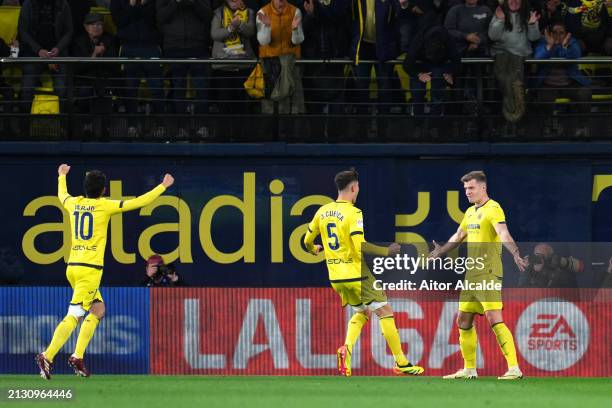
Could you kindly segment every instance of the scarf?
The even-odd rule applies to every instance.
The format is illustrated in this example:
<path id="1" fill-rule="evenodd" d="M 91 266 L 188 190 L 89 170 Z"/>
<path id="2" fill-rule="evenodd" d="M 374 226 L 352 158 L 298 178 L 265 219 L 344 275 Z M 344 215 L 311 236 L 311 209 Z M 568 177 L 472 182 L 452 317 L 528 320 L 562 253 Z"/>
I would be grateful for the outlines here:
<path id="1" fill-rule="evenodd" d="M 224 42 L 226 50 L 226 53 L 236 55 L 245 53 L 244 49 L 244 45 L 242 43 L 240 34 L 234 30 Z M 223 12 L 223 27 L 226 28 L 230 26 L 231 22 L 235 16 L 238 16 L 242 24 L 243 23 L 248 23 L 248 9 L 237 10 L 234 12 L 228 7 L 224 5 Z"/>

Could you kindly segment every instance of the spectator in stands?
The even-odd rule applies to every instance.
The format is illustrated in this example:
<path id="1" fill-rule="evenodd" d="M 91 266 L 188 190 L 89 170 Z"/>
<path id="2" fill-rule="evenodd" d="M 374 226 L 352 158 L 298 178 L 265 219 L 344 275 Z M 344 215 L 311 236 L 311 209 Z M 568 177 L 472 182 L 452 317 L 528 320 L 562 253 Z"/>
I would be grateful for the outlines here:
<path id="1" fill-rule="evenodd" d="M 210 0 L 156 0 L 157 20 L 163 39 L 162 44 L 164 58 L 191 58 L 206 59 L 210 57 L 210 26 L 212 18 L 212 8 Z M 208 112 L 208 94 L 209 70 L 208 65 L 195 63 L 183 64 L 170 64 L 170 72 L 172 83 L 172 99 L 174 99 L 174 113 L 187 114 L 189 105 L 186 100 L 188 95 L 187 77 L 190 73 L 192 86 L 195 92 L 195 100 L 193 104 L 195 114 L 202 114 Z"/>
<path id="2" fill-rule="evenodd" d="M 213 42 L 212 58 L 216 59 L 252 59 L 256 58 L 252 45 L 251 40 L 256 34 L 255 19 L 255 11 L 246 7 L 242 0 L 225 0 L 223 5 L 214 10 L 211 28 L 211 35 Z M 215 82 L 217 89 L 217 97 L 220 101 L 219 108 L 222 113 L 244 114 L 249 112 L 247 99 L 243 84 L 253 67 L 249 65 L 222 64 L 213 66 L 215 73 Z M 238 132 L 238 126 L 234 129 Z"/>
<path id="3" fill-rule="evenodd" d="M 119 76 L 119 64 L 81 64 L 75 68 L 75 81 L 77 104 L 80 113 L 93 113 L 106 114 L 112 112 L 111 86 L 114 85 L 113 80 Z M 113 58 L 118 56 L 118 48 L 115 37 L 110 34 L 104 32 L 104 19 L 102 15 L 97 13 L 86 14 L 83 24 L 86 33 L 75 38 L 72 47 L 72 56 L 83 58 Z"/>
<path id="4" fill-rule="evenodd" d="M 539 9 L 541 16 L 539 23 L 539 26 L 542 31 L 549 27 L 553 23 L 559 21 L 564 21 L 566 17 L 567 13 L 567 6 L 566 2 L 559 0 L 543 0 L 540 4 Z"/>
<path id="5" fill-rule="evenodd" d="M 133 59 L 135 58 L 148 59 L 161 57 L 159 37 L 155 19 L 155 0 L 112 0 L 111 5 L 111 15 L 117 27 L 117 36 L 121 45 L 121 57 Z M 127 113 L 134 114 L 138 112 L 138 102 L 137 97 L 141 78 L 145 79 L 149 88 L 152 104 L 152 113 L 159 114 L 164 113 L 164 101 L 163 74 L 159 64 L 151 63 L 125 63 L 124 67 L 125 85 L 124 95 L 127 99 L 126 103 Z"/>
<path id="6" fill-rule="evenodd" d="M 301 58 L 301 44 L 304 40 L 304 34 L 302 24 L 302 14 L 300 9 L 290 4 L 285 0 L 273 0 L 258 11 L 256 20 L 257 32 L 257 39 L 260 45 L 259 55 L 263 60 L 264 72 L 266 76 L 267 98 L 262 101 L 262 113 L 274 113 L 272 98 L 278 102 L 279 113 L 304 113 L 304 101 L 303 97 L 301 67 L 295 64 L 295 59 Z M 270 90 L 270 84 L 276 84 L 275 88 Z M 276 78 L 282 78 L 277 83 Z"/>
<path id="7" fill-rule="evenodd" d="M 417 34 L 430 27 L 436 25 L 440 25 L 440 11 L 441 1 L 436 2 L 431 0 L 396 0 L 400 6 L 400 10 L 395 11 L 399 15 L 400 49 L 405 52 L 410 46 L 413 39 Z"/>
<path id="8" fill-rule="evenodd" d="M 442 114 L 443 94 L 447 84 L 453 86 L 455 74 L 460 71 L 460 58 L 453 39 L 447 29 L 441 26 L 433 26 L 422 31 L 414 38 L 406 54 L 406 58 L 404 62 L 404 69 L 410 76 L 410 88 L 412 93 L 413 111 L 414 115 L 423 115 L 425 102 L 426 84 L 431 83 L 431 114 L 436 115 Z"/>
<path id="9" fill-rule="evenodd" d="M 21 9 L 18 26 L 20 42 L 20 57 L 31 57 L 50 58 L 67 56 L 73 32 L 71 11 L 66 0 L 25 0 Z M 21 94 L 22 102 L 21 109 L 23 113 L 30 112 L 35 86 L 40 75 L 45 70 L 45 64 L 37 63 L 30 63 L 22 65 L 22 75 Z M 54 89 L 60 98 L 60 105 L 63 106 L 62 100 L 65 96 L 65 67 L 61 65 L 52 65 L 51 73 L 53 78 Z"/>
<path id="10" fill-rule="evenodd" d="M 471 58 L 486 57 L 490 56 L 488 29 L 492 15 L 492 11 L 488 6 L 479 4 L 477 0 L 465 0 L 460 4 L 453 6 L 446 15 L 444 24 L 455 42 L 456 49 L 461 57 Z M 476 109 L 476 86 L 474 78 L 477 74 L 475 65 L 464 64 L 461 68 L 461 72 L 455 79 L 457 89 L 464 90 L 455 94 L 458 99 L 467 102 L 456 106 L 455 111 L 462 111 L 466 113 L 474 113 Z"/>
<path id="11" fill-rule="evenodd" d="M 351 17 L 350 8 L 350 0 L 305 0 L 302 5 L 304 18 L 303 22 L 305 39 L 302 45 L 302 54 L 305 59 L 347 59 L 349 50 Z M 309 64 L 304 67 L 304 84 L 307 113 L 321 115 L 325 112 L 332 114 L 343 114 L 344 96 L 342 84 L 344 77 L 345 65 L 324 63 L 322 64 Z M 325 135 L 326 120 L 315 120 L 311 125 L 311 133 L 316 137 Z M 335 126 L 338 122 L 330 119 L 327 124 L 327 132 L 330 137 L 336 137 L 340 131 L 345 131 L 345 128 L 339 129 Z"/>
<path id="12" fill-rule="evenodd" d="M 578 39 L 585 55 L 591 53 L 602 53 L 606 55 L 612 55 L 612 23 L 608 11 L 606 0 L 593 0 L 589 1 L 575 0 L 569 0 L 568 7 L 568 12 L 566 17 L 569 31 Z"/>
<path id="13" fill-rule="evenodd" d="M 463 57 L 485 57 L 489 55 L 489 46 L 488 29 L 492 15 L 491 9 L 485 5 L 479 5 L 477 0 L 465 0 L 465 2 L 450 9 L 446 16 L 444 25 L 455 41 L 457 52 Z"/>
<path id="14" fill-rule="evenodd" d="M 358 100 L 357 113 L 367 115 L 370 92 L 369 88 L 372 68 L 375 69 L 379 103 L 378 112 L 384 114 L 389 113 L 392 100 L 392 89 L 393 65 L 384 62 L 395 59 L 399 54 L 399 36 L 398 25 L 399 1 L 367 0 L 352 0 L 352 28 L 351 57 L 355 64 L 353 68 L 358 92 Z M 378 62 L 373 64 L 369 63 L 362 63 L 361 60 L 373 60 Z"/>
<path id="15" fill-rule="evenodd" d="M 556 98 L 569 98 L 572 102 L 571 107 L 575 107 L 577 112 L 585 114 L 590 112 L 591 92 L 589 79 L 584 76 L 576 64 L 566 65 L 555 65 L 548 64 L 539 66 L 537 82 L 537 100 L 541 105 L 543 112 L 549 115 L 553 114 Z M 548 59 L 553 58 L 576 59 L 581 57 L 581 50 L 577 40 L 568 32 L 563 22 L 557 22 L 545 30 L 544 38 L 540 40 L 535 52 L 535 59 Z M 552 127 L 547 122 L 545 131 L 549 132 Z M 584 133 L 583 127 L 577 127 L 577 133 Z"/>
<path id="16" fill-rule="evenodd" d="M 502 112 L 505 118 L 510 122 L 518 121 L 523 115 L 525 110 L 524 97 L 524 69 L 523 58 L 532 54 L 531 41 L 537 41 L 540 37 L 538 22 L 540 15 L 535 11 L 530 11 L 527 0 L 507 0 L 502 5 L 497 7 L 491 20 L 488 32 L 492 41 L 491 52 L 495 59 L 494 72 L 502 93 Z"/>

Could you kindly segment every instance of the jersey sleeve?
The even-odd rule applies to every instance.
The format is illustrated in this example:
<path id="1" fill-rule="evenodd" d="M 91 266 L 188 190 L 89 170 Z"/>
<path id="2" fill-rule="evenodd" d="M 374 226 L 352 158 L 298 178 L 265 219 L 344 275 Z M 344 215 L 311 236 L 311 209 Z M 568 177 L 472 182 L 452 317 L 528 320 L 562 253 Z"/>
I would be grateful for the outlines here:
<path id="1" fill-rule="evenodd" d="M 60 175 L 58 178 L 58 197 L 62 206 L 62 207 L 67 208 L 69 207 L 73 198 L 74 197 L 70 196 L 67 190 L 66 177 L 65 175 Z"/>
<path id="2" fill-rule="evenodd" d="M 166 188 L 160 184 L 153 189 L 146 193 L 133 199 L 125 200 L 106 200 L 106 209 L 109 213 L 113 214 L 130 211 L 136 209 L 141 208 L 150 204 L 158 197 L 165 192 Z"/>
<path id="3" fill-rule="evenodd" d="M 505 216 L 503 209 L 498 205 L 494 205 L 496 206 L 491 206 L 491 207 L 488 213 L 487 217 L 493 226 L 494 225 L 507 222 L 506 221 Z"/>
<path id="4" fill-rule="evenodd" d="M 319 215 L 319 211 L 317 211 L 312 220 L 309 224 L 307 228 L 308 228 L 307 232 L 304 238 L 304 244 L 307 250 L 312 253 L 314 245 L 314 239 L 320 234 L 319 219 L 320 219 Z"/>
<path id="5" fill-rule="evenodd" d="M 361 210 L 358 210 L 352 215 L 349 226 L 350 236 L 359 235 L 364 235 L 364 231 L 363 214 Z"/>

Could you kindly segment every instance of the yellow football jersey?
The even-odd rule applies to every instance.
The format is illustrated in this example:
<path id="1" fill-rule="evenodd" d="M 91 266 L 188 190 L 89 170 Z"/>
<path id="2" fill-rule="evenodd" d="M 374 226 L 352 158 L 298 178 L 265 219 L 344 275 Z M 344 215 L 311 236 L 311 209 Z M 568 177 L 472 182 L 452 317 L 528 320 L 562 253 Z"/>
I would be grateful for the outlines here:
<path id="1" fill-rule="evenodd" d="M 475 259 L 482 258 L 482 262 L 484 266 L 483 270 L 475 269 L 471 269 L 470 272 L 475 273 L 479 272 L 490 273 L 501 276 L 503 272 L 501 260 L 502 245 L 501 240 L 494 227 L 497 224 L 506 222 L 505 215 L 502 208 L 496 201 L 490 199 L 481 206 L 474 205 L 467 210 L 459 227 L 467 233 L 468 253 L 468 257 Z"/>
<path id="2" fill-rule="evenodd" d="M 320 207 L 308 227 L 309 242 L 320 233 L 324 250 L 330 281 L 335 282 L 361 279 L 361 248 L 356 247 L 351 236 L 361 235 L 361 242 L 364 238 L 363 219 L 362 212 L 351 203 L 346 201 L 336 201 Z"/>
<path id="3" fill-rule="evenodd" d="M 70 216 L 71 234 L 71 247 L 68 265 L 90 267 L 96 269 L 103 269 L 104 261 L 104 254 L 107 238 L 107 229 L 110 218 L 113 214 L 133 210 L 150 204 L 165 191 L 165 187 L 160 184 L 149 192 L 131 200 L 114 200 L 103 198 L 92 199 L 81 196 L 73 197 L 68 194 L 65 176 L 58 176 L 58 198 Z"/>

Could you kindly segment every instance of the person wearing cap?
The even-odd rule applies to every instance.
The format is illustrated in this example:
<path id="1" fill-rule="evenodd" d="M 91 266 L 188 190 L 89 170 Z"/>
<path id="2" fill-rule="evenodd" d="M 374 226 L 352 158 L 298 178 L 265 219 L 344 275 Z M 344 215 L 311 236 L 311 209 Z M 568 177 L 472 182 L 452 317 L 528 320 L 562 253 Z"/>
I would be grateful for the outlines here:
<path id="1" fill-rule="evenodd" d="M 120 73 L 118 64 L 80 64 L 75 68 L 76 101 L 80 113 L 110 113 L 111 109 L 110 86 L 112 82 Z M 118 49 L 114 35 L 104 32 L 104 16 L 98 13 L 90 13 L 85 16 L 83 23 L 85 33 L 77 37 L 73 43 L 71 55 L 75 57 L 88 58 L 110 58 L 118 56 Z"/>
<path id="2" fill-rule="evenodd" d="M 149 257 L 146 262 L 146 276 L 142 282 L 142 286 L 157 286 L 161 283 L 162 277 L 159 273 L 158 275 L 159 266 L 164 265 L 163 259 L 159 254 L 154 254 Z"/>
<path id="3" fill-rule="evenodd" d="M 146 266 L 146 276 L 142 283 L 143 286 L 152 287 L 181 287 L 188 286 L 184 279 L 180 276 L 178 274 L 173 263 L 165 264 L 163 259 L 159 254 L 154 254 L 147 259 Z"/>

